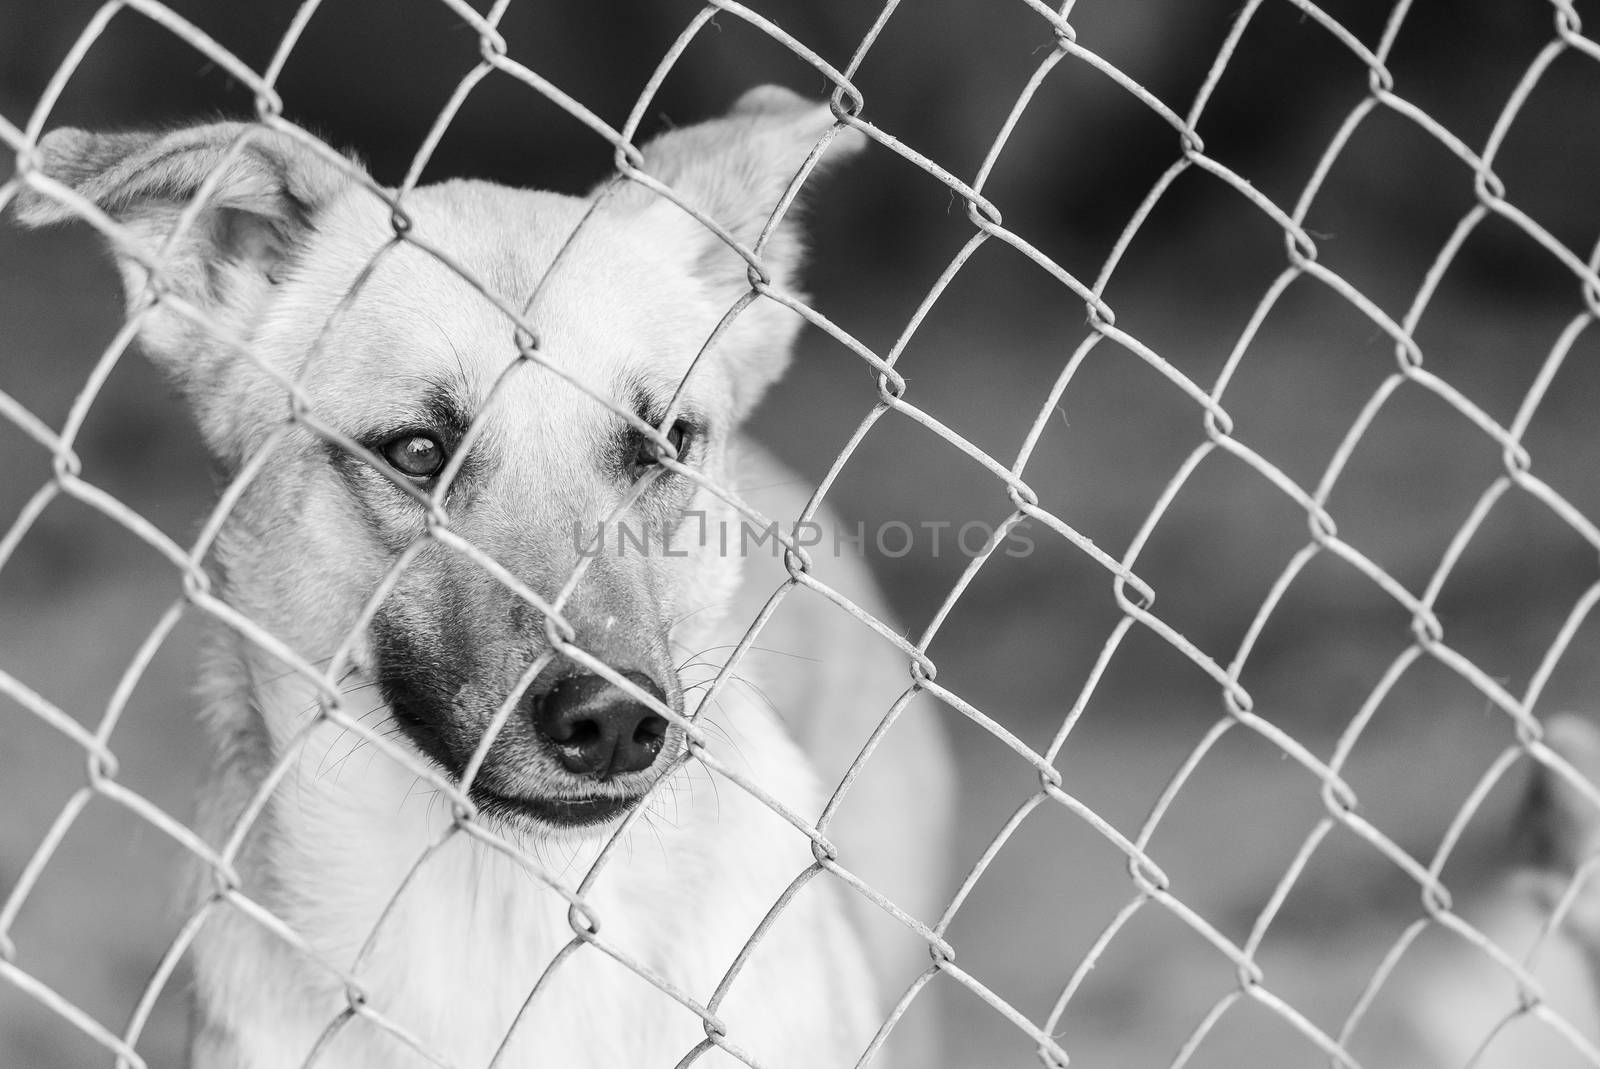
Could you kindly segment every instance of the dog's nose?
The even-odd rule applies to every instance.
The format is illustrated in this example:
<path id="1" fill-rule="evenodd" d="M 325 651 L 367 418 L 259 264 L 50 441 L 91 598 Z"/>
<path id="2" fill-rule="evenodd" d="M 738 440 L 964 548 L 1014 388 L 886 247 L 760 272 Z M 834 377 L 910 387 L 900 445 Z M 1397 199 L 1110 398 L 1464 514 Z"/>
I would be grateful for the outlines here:
<path id="1" fill-rule="evenodd" d="M 560 763 L 571 773 L 599 780 L 649 768 L 662 748 L 668 727 L 667 720 L 596 674 L 585 674 L 563 677 L 549 691 L 533 696 L 530 709 L 535 728 L 551 742 Z M 625 671 L 620 674 L 665 704 L 667 696 L 651 678 L 638 671 Z"/>

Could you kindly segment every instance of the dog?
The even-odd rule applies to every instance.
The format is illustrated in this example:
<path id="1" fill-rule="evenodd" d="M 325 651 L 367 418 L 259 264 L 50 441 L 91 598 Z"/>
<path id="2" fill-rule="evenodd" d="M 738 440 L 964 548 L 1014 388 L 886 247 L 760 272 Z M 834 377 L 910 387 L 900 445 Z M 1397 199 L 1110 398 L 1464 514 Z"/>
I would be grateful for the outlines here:
<path id="1" fill-rule="evenodd" d="M 703 695 L 785 572 L 747 580 L 739 551 L 681 535 L 691 513 L 715 531 L 741 519 L 712 486 L 765 488 L 771 516 L 794 516 L 810 494 L 740 432 L 741 422 L 782 371 L 803 320 L 777 300 L 757 298 L 699 355 L 714 327 L 751 286 L 752 266 L 691 212 L 643 184 L 615 177 L 584 198 L 458 179 L 407 192 L 402 225 L 356 162 L 264 125 L 214 123 L 160 132 L 96 133 L 61 128 L 41 139 L 13 212 L 27 226 L 93 217 L 108 232 L 144 353 L 170 377 L 222 474 L 241 487 L 216 535 L 210 562 L 218 608 L 199 683 L 215 757 L 201 790 L 196 830 L 218 849 L 252 813 L 227 879 L 203 864 L 192 906 L 208 911 L 192 947 L 194 1069 L 392 1069 L 421 1065 L 607 1067 L 749 1064 L 810 1069 L 858 1064 L 900 993 L 930 967 L 929 941 L 825 870 L 802 882 L 763 931 L 766 915 L 826 849 L 715 765 L 810 822 L 909 679 L 906 657 L 811 589 L 791 589 L 751 653 L 710 703 Z M 950 756 L 936 719 L 914 704 L 891 727 L 827 830 L 838 864 L 928 926 L 947 900 L 945 842 L 953 810 Z M 725 116 L 665 133 L 642 147 L 638 167 L 750 249 L 759 241 L 792 178 L 836 122 L 830 109 L 770 85 L 745 94 Z M 760 261 L 774 290 L 794 295 L 804 245 L 792 211 L 764 237 Z M 577 536 L 605 519 L 675 535 L 670 552 L 596 552 Z M 889 615 L 861 562 L 844 557 L 817 566 L 826 583 L 881 619 Z M 909 1013 L 872 1063 L 935 1066 L 938 1055 Z M 860 132 L 840 127 L 815 166 L 824 171 L 865 146 Z M 318 715 L 331 701 L 294 657 L 338 675 L 340 717 Z M 472 771 L 465 806 L 417 769 L 457 785 Z"/>

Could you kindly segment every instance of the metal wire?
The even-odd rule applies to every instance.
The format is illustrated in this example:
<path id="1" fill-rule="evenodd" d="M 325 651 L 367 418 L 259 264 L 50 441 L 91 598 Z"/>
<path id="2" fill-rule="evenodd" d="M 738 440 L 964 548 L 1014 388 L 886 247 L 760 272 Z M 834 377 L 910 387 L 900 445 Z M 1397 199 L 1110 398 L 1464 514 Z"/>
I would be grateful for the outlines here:
<path id="1" fill-rule="evenodd" d="M 1070 20 L 1075 5 L 1022 0 L 1053 36 L 971 178 L 964 178 L 869 119 L 871 103 L 852 80 L 892 17 L 917 18 L 886 2 L 842 70 L 774 21 L 732 0 L 713 0 L 685 24 L 619 129 L 512 55 L 498 27 L 510 0 L 482 15 L 460 0 L 441 0 L 478 38 L 482 60 L 460 79 L 393 192 L 377 186 L 343 157 L 286 119 L 276 80 L 320 3 L 306 0 L 262 73 L 157 0 L 114 0 L 93 15 L 25 122 L 0 118 L 0 138 L 16 157 L 16 175 L 0 189 L 0 208 L 24 188 L 56 200 L 106 234 L 118 234 L 152 272 L 148 295 L 100 355 L 59 429 L 0 391 L 0 416 L 51 456 L 52 472 L 0 535 L 0 569 L 57 497 L 77 499 L 161 553 L 181 579 L 183 593 L 146 636 L 98 720 L 73 714 L 0 669 L 0 694 L 83 750 L 87 771 L 0 902 L 0 979 L 97 1043 L 118 1066 L 145 1066 L 137 1047 L 152 1008 L 202 924 L 215 911 L 235 910 L 310 958 L 317 953 L 294 929 L 247 896 L 232 866 L 246 836 L 318 724 L 331 722 L 415 772 L 449 804 L 452 824 L 417 860 L 348 968 L 320 962 L 348 996 L 304 1064 L 312 1067 L 342 1029 L 358 1016 L 437 1066 L 452 1064 L 363 991 L 362 966 L 410 881 L 450 839 L 465 835 L 508 858 L 571 905 L 572 935 L 526 998 L 523 1013 L 577 954 L 607 954 L 703 1022 L 706 1038 L 681 1056 L 685 1066 L 713 1048 L 758 1065 L 716 1013 L 747 958 L 805 883 L 829 879 L 872 902 L 928 943 L 932 964 L 900 996 L 859 1063 L 867 1064 L 929 981 L 940 977 L 990 1006 L 1031 1040 L 1044 1066 L 1066 1066 L 1073 1044 L 1061 1025 L 1095 963 L 1133 918 L 1155 906 L 1194 932 L 1235 968 L 1238 983 L 1198 1022 L 1169 1064 L 1185 1065 L 1221 1021 L 1247 999 L 1273 1013 L 1334 1065 L 1357 1065 L 1349 1049 L 1377 993 L 1424 926 L 1449 930 L 1512 976 L 1521 999 L 1506 1006 L 1504 1023 L 1533 1016 L 1565 1036 L 1577 1053 L 1600 1066 L 1600 1052 L 1550 1006 L 1529 967 L 1457 915 L 1441 873 L 1469 820 L 1512 765 L 1529 759 L 1576 783 L 1599 805 L 1600 792 L 1543 742 L 1537 704 L 1545 683 L 1600 599 L 1600 583 L 1582 592 L 1527 688 L 1516 694 L 1450 645 L 1436 606 L 1448 579 L 1487 517 L 1507 499 L 1521 494 L 1600 551 L 1597 520 L 1534 474 L 1524 435 L 1575 343 L 1600 317 L 1600 250 L 1575 252 L 1514 203 L 1493 168 L 1507 136 L 1552 62 L 1567 54 L 1600 60 L 1571 2 L 1551 0 L 1552 34 L 1505 102 L 1487 140 L 1476 149 L 1413 101 L 1386 64 L 1412 3 L 1398 0 L 1372 47 L 1310 0 L 1248 0 L 1233 22 L 1187 110 L 1162 100 L 1084 41 Z M 627 401 L 544 361 L 527 313 L 437 248 L 406 212 L 407 199 L 460 109 L 486 78 L 514 78 L 570 114 L 611 146 L 621 178 L 675 203 L 746 261 L 751 285 L 707 341 L 707 348 L 754 303 L 772 301 L 796 311 L 864 363 L 878 383 L 872 406 L 796 521 L 810 521 L 874 424 L 906 417 L 985 469 L 1012 503 L 993 526 L 1001 535 L 1031 519 L 1103 571 L 1120 616 L 1047 746 L 1040 751 L 943 683 L 927 649 L 1001 540 L 975 556 L 914 640 L 818 579 L 803 545 L 778 528 L 788 575 L 707 690 L 712 702 L 783 599 L 804 586 L 893 643 L 905 655 L 910 681 L 819 815 L 790 811 L 746 772 L 709 754 L 703 729 L 579 646 L 562 610 L 589 568 L 585 558 L 558 589 L 536 590 L 454 530 L 444 500 L 460 459 L 422 500 L 428 526 L 375 587 L 350 638 L 325 661 L 290 647 L 213 593 L 202 563 L 230 512 L 292 423 L 355 455 L 370 456 L 327 422 L 294 381 L 260 364 L 284 389 L 288 422 L 241 465 L 194 543 L 182 545 L 84 475 L 74 442 L 145 318 L 158 307 L 194 321 L 253 361 L 249 346 L 162 285 L 162 266 L 227 166 L 255 136 L 287 136 L 345 172 L 392 213 L 393 242 L 426 253 L 500 310 L 517 356 L 506 365 L 490 397 L 533 364 L 560 376 L 656 443 L 665 469 L 695 481 L 763 530 L 775 521 L 677 459 L 666 429 L 642 423 Z M 685 759 L 761 801 L 811 840 L 815 858 L 772 906 L 714 992 L 686 992 L 608 939 L 587 893 L 633 822 L 630 817 L 576 884 L 481 823 L 467 791 L 508 712 L 543 665 L 559 653 L 601 675 L 687 732 Z M 229 150 L 160 248 L 143 247 L 92 203 L 40 172 L 36 147 L 67 85 L 112 20 L 126 12 L 152 20 L 251 92 L 257 120 Z M 550 653 L 526 671 L 480 743 L 462 782 L 455 782 L 351 713 L 339 688 L 355 640 L 424 546 L 442 546 L 480 568 L 549 620 Z M 281 661 L 320 696 L 317 717 L 295 737 L 220 848 L 119 781 L 112 738 L 129 697 L 185 612 L 210 618 Z M 659 86 L 714 16 L 736 19 L 781 46 L 832 86 L 836 123 L 797 174 L 760 239 L 747 248 L 698 206 L 646 171 L 635 137 Z M 944 186 L 963 203 L 972 232 L 889 346 L 881 353 L 775 282 L 763 259 L 765 243 L 830 138 L 854 129 Z M 994 736 L 1037 773 L 1039 785 L 988 840 L 941 917 L 916 918 L 854 874 L 828 833 L 834 811 L 902 709 L 926 694 Z M 32 974 L 9 932 L 91 799 L 117 805 L 169 838 L 211 874 L 214 891 L 185 921 L 121 1028 L 96 1020 Z M 1008 457 L 992 454 L 917 404 L 896 365 L 926 316 L 983 243 L 1010 245 L 1083 303 L 1088 327 Z M 1134 210 L 1094 279 L 1080 278 L 1007 224 L 984 190 L 1020 119 L 1057 70 L 1076 62 L 1109 82 L 1174 131 L 1173 161 Z M 1200 382 L 1122 326 L 1104 294 L 1178 176 L 1199 171 L 1242 199 L 1283 235 L 1284 265 L 1253 310 L 1215 381 Z M 1078 963 L 1060 963 L 1067 980 L 1043 1017 L 1033 1018 L 956 960 L 947 930 L 1030 814 L 1055 806 L 1093 830 L 1128 860 L 1128 899 Z M 1025 477 L 1047 423 L 1090 352 L 1105 345 L 1149 366 L 1190 408 L 1200 440 L 1174 473 L 1121 554 L 1102 547 L 1044 505 Z M 1179 895 L 1151 846 L 1197 769 L 1225 735 L 1257 734 L 1319 784 L 1324 808 L 1240 944 Z M 1443 146 L 1465 169 L 1476 199 L 1437 254 L 1405 313 L 1395 317 L 1323 261 L 1305 219 L 1354 135 L 1378 113 L 1394 115 Z M 1362 437 L 1397 396 L 1430 393 L 1498 445 L 1505 470 L 1487 488 L 1419 593 L 1341 534 L 1329 501 Z M 1396 361 L 1310 487 L 1236 435 L 1228 388 L 1280 298 L 1298 281 L 1333 293 L 1392 342 Z M 1236 650 L 1207 652 L 1164 618 L 1139 568 L 1146 546 L 1196 472 L 1226 456 L 1251 470 L 1307 518 L 1308 539 L 1275 580 Z M 1292 204 L 1279 204 L 1208 151 L 1201 134 L 1212 98 L 1258 14 L 1269 2 L 1289 3 L 1368 72 L 1368 93 L 1350 109 Z M 1305 567 L 1322 554 L 1340 559 L 1407 614 L 1414 640 L 1397 654 L 1326 760 L 1263 714 L 1241 680 L 1264 629 Z M 1455 674 L 1516 726 L 1517 739 L 1483 775 L 1431 859 L 1415 858 L 1365 817 L 1344 769 L 1376 709 L 1404 675 L 1429 658 Z M 1466 238 L 1495 216 L 1529 237 L 1571 275 L 1573 315 L 1506 425 L 1428 366 L 1416 331 Z M 1395 942 L 1346 1018 L 1330 1029 L 1277 993 L 1258 953 L 1281 908 L 1330 833 L 1342 826 L 1414 880 L 1427 915 Z M 1223 712 L 1169 780 L 1139 828 L 1125 833 L 1065 788 L 1056 760 L 1133 630 L 1151 633 L 1212 680 Z M 361 292 L 371 268 L 344 294 L 336 318 Z M 1541 937 L 1541 946 L 1570 905 L 1581 875 Z"/>

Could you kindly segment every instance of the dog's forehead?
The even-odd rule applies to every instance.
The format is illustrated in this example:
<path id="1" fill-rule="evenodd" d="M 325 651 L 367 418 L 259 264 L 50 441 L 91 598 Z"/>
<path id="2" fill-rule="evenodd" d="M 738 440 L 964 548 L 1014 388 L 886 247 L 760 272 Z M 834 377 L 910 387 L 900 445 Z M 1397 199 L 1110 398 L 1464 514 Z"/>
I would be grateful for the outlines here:
<path id="1" fill-rule="evenodd" d="M 453 182 L 416 190 L 407 203 L 416 240 L 394 241 L 391 221 L 381 205 L 368 196 L 334 207 L 298 272 L 292 300 L 302 305 L 298 345 L 318 351 L 310 379 L 338 389 L 459 376 L 467 393 L 483 395 L 518 355 L 516 314 L 535 331 L 537 358 L 604 391 L 645 376 L 672 380 L 674 369 L 686 369 L 718 314 L 692 273 L 679 266 L 668 235 L 653 233 L 651 217 L 591 211 L 589 201 L 547 192 L 517 190 L 481 182 Z M 327 322 L 319 337 L 307 335 L 307 323 Z M 517 382 L 550 381 L 552 376 L 516 375 Z"/>

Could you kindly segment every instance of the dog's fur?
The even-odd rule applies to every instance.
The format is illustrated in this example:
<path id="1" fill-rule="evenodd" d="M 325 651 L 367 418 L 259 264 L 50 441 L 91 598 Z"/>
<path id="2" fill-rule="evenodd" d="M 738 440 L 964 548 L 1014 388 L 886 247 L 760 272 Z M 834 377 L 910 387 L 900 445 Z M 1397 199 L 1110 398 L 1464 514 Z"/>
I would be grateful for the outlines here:
<path id="1" fill-rule="evenodd" d="M 1595 1064 L 1585 1049 L 1600 1050 L 1600 867 L 1600 816 L 1590 795 L 1562 773 L 1541 765 L 1536 768 L 1513 824 L 1514 852 L 1522 860 L 1461 906 L 1461 916 L 1507 959 L 1520 963 L 1542 990 L 1523 992 L 1505 964 L 1452 931 L 1440 931 L 1403 958 L 1393 983 L 1398 1020 L 1379 1020 L 1373 1034 L 1392 1037 L 1388 1060 L 1367 1057 L 1364 1064 L 1402 1064 L 1420 1069 L 1577 1069 Z M 1574 774 L 1592 785 L 1600 782 L 1600 731 L 1591 720 L 1564 713 L 1547 721 L 1544 741 Z M 1565 1024 L 1558 1028 L 1534 1013 L 1515 1012 L 1540 1000 Z"/>
<path id="2" fill-rule="evenodd" d="M 103 135 L 60 129 L 40 143 L 39 167 L 127 229 L 114 246 L 145 351 L 178 385 L 223 473 L 234 474 L 271 445 L 218 535 L 213 556 L 221 596 L 231 608 L 310 661 L 332 655 L 400 551 L 425 533 L 427 511 L 386 472 L 315 435 L 260 363 L 299 383 L 314 419 L 378 453 L 398 435 L 426 431 L 450 448 L 475 420 L 485 425 L 444 499 L 451 529 L 543 597 L 553 597 L 579 558 L 572 532 L 619 506 L 645 443 L 624 421 L 551 372 L 527 363 L 499 381 L 516 354 L 512 322 L 451 268 L 393 235 L 390 210 L 347 171 L 292 138 L 259 128 L 230 156 L 243 125 L 215 124 L 168 132 Z M 409 768 L 329 721 L 315 722 L 315 687 L 249 638 L 219 625 L 202 676 L 216 755 L 198 810 L 201 833 L 222 844 L 281 756 L 301 744 L 236 859 L 241 893 L 292 928 L 310 955 L 243 910 L 217 904 L 194 945 L 196 1069 L 299 1067 L 321 1037 L 323 1069 L 424 1065 L 422 1057 L 360 1014 L 323 1036 L 349 1002 L 342 980 L 315 959 L 349 970 L 382 918 L 355 978 L 370 1007 L 456 1067 L 485 1067 L 509 1031 L 502 1066 L 629 1067 L 672 1064 L 707 1036 L 702 1020 L 597 947 L 580 946 L 518 1015 L 547 965 L 573 937 L 567 902 L 497 850 L 458 832 L 406 878 L 453 813 Z M 458 180 L 415 190 L 404 201 L 415 232 L 515 308 L 528 301 L 541 357 L 657 423 L 711 328 L 749 284 L 747 264 L 683 209 L 633 183 L 606 184 L 588 199 Z M 655 793 L 586 896 L 604 942 L 703 1004 L 781 893 L 814 860 L 810 841 L 750 794 L 689 759 Z M 429 540 L 356 637 L 343 689 L 351 713 L 456 777 L 525 667 L 548 646 L 545 618 L 477 564 Z M 740 675 L 701 716 L 715 756 L 809 819 L 906 679 L 904 658 L 811 591 L 794 590 Z M 716 1010 L 730 1041 L 767 1067 L 854 1065 L 898 993 L 928 962 L 925 946 L 893 920 L 861 933 L 874 907 L 823 873 L 794 895 Z M 687 712 L 782 573 L 741 585 L 739 554 L 710 540 L 685 555 L 600 553 L 562 611 L 583 650 L 658 684 L 663 701 Z M 747 94 L 726 117 L 665 134 L 645 147 L 643 167 L 750 246 L 832 117 L 827 109 L 770 86 Z M 944 889 L 941 839 L 950 815 L 948 757 L 929 711 L 913 707 L 894 728 L 839 815 L 840 862 L 928 921 Z M 771 514 L 793 516 L 805 494 L 736 429 L 785 364 L 800 318 L 764 298 L 746 309 L 689 378 L 678 411 L 693 433 L 682 459 L 722 485 L 765 488 Z M 528 815 L 541 800 L 634 797 L 685 747 L 681 728 L 667 730 L 655 766 L 597 780 L 568 772 L 526 717 L 511 715 L 472 785 L 482 820 L 575 886 L 617 822 L 589 828 Z M 729 506 L 682 476 L 663 472 L 625 514 L 635 524 L 671 525 L 686 507 L 732 523 Z M 800 237 L 785 221 L 762 250 L 775 287 L 794 293 Z M 857 562 L 827 559 L 822 577 L 883 615 Z M 161 301 L 150 306 L 147 266 L 197 192 L 211 197 L 161 256 Z M 72 209 L 31 190 L 17 200 L 17 217 L 34 226 L 73 218 Z M 865 143 L 844 130 L 820 161 L 824 168 Z M 926 1047 L 901 1055 L 901 1065 L 935 1065 Z M 195 307 L 221 330 L 199 326 L 174 305 Z"/>

